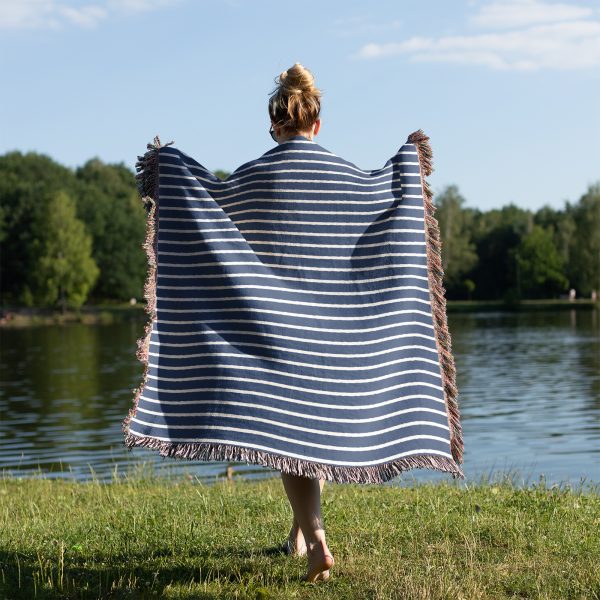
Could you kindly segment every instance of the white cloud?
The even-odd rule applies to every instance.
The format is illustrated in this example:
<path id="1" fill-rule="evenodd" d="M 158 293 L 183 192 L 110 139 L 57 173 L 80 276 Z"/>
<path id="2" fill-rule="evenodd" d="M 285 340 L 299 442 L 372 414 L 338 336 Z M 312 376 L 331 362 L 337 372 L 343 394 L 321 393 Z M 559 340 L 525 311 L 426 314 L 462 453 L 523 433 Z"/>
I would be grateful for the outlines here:
<path id="1" fill-rule="evenodd" d="M 513 27 L 519 27 L 537 24 L 578 20 L 591 16 L 594 12 L 591 8 L 562 3 L 551 3 L 538 0 L 505 0 L 482 5 L 480 12 L 469 19 L 471 23 L 477 26 L 492 28 Z"/>
<path id="2" fill-rule="evenodd" d="M 173 4 L 179 0 L 107 0 L 107 5 L 109 9 L 117 11 L 118 10 L 125 12 L 144 12 L 159 9 Z"/>
<path id="3" fill-rule="evenodd" d="M 500 70 L 533 71 L 543 69 L 582 69 L 600 66 L 600 19 L 581 19 L 592 12 L 588 9 L 572 5 L 543 3 L 539 0 L 508 0 L 482 6 L 479 12 L 469 20 L 479 26 L 502 28 L 511 26 L 512 30 L 436 37 L 415 36 L 399 42 L 373 43 L 363 45 L 354 57 L 368 59 L 405 54 L 410 62 L 441 62 L 478 65 Z"/>
<path id="4" fill-rule="evenodd" d="M 103 2 L 91 3 L 83 5 L 75 5 L 64 0 L 0 0 L 0 29 L 59 29 L 68 25 L 90 28 L 95 26 L 116 12 L 138 12 L 151 10 L 171 4 L 177 0 L 104 0 Z"/>

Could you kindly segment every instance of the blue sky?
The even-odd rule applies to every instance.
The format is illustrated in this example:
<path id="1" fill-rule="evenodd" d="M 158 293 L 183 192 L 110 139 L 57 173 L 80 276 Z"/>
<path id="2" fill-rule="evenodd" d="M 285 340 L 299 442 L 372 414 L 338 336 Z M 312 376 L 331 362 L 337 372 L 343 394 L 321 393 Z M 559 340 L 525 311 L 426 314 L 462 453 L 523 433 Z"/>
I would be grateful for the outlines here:
<path id="1" fill-rule="evenodd" d="M 41 152 L 72 168 L 95 156 L 107 162 L 124 162 L 133 169 L 135 160 L 157 133 L 163 142 L 170 141 L 210 169 L 231 170 L 271 148 L 267 103 L 277 75 L 298 60 L 312 71 L 322 92 L 322 129 L 314 141 L 364 169 L 380 168 L 419 127 L 430 137 L 435 169 L 429 180 L 435 194 L 454 183 L 470 205 L 484 210 L 512 203 L 535 210 L 545 204 L 562 209 L 565 199 L 574 202 L 600 177 L 600 8 L 598 1 L 502 0 L 493 1 L 445 0 L 359 2 L 348 0 L 290 2 L 227 0 L 0 0 L 0 153 L 12 150 Z"/>

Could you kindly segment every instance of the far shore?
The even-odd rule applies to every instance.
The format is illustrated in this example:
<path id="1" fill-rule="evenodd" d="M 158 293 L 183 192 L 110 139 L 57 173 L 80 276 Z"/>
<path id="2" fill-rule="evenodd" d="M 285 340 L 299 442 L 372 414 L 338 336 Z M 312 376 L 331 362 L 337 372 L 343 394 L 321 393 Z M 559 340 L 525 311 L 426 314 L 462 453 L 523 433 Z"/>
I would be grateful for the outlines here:
<path id="1" fill-rule="evenodd" d="M 90 304 L 77 308 L 69 308 L 64 311 L 56 307 L 44 307 L 4 306 L 0 308 L 0 327 L 12 327 L 74 323 L 93 324 L 107 324 L 134 319 L 146 319 L 145 303 L 141 302 L 128 303 L 108 303 Z M 586 298 L 573 300 L 565 299 L 551 299 L 525 300 L 515 303 L 508 303 L 501 300 L 486 301 L 452 300 L 447 301 L 447 313 L 464 312 L 502 312 L 574 309 L 600 309 L 600 300 L 595 301 Z"/>

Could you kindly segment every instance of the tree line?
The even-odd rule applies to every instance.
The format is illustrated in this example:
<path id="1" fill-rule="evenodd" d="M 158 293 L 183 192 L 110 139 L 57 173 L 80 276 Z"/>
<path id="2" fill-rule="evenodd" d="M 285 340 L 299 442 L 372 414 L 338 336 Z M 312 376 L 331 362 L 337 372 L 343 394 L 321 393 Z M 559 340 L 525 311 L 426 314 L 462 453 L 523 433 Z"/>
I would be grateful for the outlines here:
<path id="1" fill-rule="evenodd" d="M 134 172 L 123 163 L 107 164 L 95 157 L 76 169 L 65 167 L 43 153 L 12 151 L 0 157 L 0 301 L 3 305 L 76 307 L 84 304 L 141 298 L 147 267 L 146 257 L 142 245 L 145 235 L 146 214 L 137 192 Z M 535 212 L 510 204 L 501 208 L 484 211 L 466 206 L 457 186 L 451 185 L 433 197 L 440 229 L 446 298 L 458 299 L 517 301 L 526 298 L 557 298 L 573 287 L 579 296 L 587 296 L 600 289 L 600 181 L 591 185 L 575 204 L 567 201 L 561 210 L 545 205 Z M 223 179 L 230 174 L 219 169 L 214 174 Z"/>

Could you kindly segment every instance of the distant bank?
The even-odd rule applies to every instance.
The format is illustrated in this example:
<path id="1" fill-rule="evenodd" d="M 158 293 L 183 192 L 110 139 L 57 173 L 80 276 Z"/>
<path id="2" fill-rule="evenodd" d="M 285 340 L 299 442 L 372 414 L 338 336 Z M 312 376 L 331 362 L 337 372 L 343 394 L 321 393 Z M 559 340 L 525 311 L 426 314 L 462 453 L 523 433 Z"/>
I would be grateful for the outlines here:
<path id="1" fill-rule="evenodd" d="M 63 312 L 59 309 L 51 307 L 1 307 L 0 312 L 0 327 L 13 327 L 37 325 L 73 323 L 98 324 L 105 324 L 125 320 L 147 318 L 143 303 L 117 303 L 113 304 L 102 304 L 86 305 L 78 309 L 69 309 Z M 447 312 L 517 311 L 587 309 L 593 309 L 600 310 L 600 300 L 594 301 L 588 298 L 571 300 L 567 299 L 525 300 L 513 303 L 508 303 L 502 300 L 482 301 L 451 300 L 447 301 Z"/>

